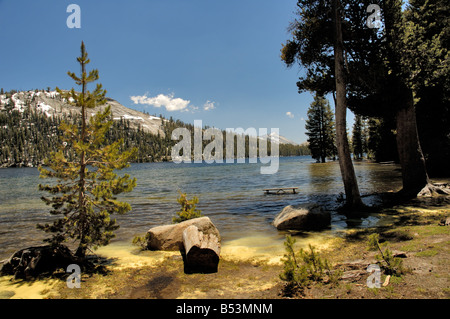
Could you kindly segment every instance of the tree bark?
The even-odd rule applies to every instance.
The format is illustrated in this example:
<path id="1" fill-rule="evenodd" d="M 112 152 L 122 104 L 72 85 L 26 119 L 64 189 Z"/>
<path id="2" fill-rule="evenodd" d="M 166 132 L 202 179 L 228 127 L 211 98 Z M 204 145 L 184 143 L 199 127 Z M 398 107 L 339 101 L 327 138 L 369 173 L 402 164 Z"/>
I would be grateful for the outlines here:
<path id="1" fill-rule="evenodd" d="M 192 273 L 196 272 L 205 273 L 212 273 L 217 272 L 220 252 L 220 244 L 218 238 L 213 234 L 205 234 L 199 230 L 196 226 L 192 225 L 183 230 L 183 243 L 185 251 L 184 259 L 185 273 Z"/>
<path id="2" fill-rule="evenodd" d="M 406 81 L 400 58 L 402 42 L 401 38 L 402 32 L 401 15 L 402 15 L 400 3 L 394 0 L 384 1 L 385 24 L 387 39 L 389 46 L 387 52 L 391 67 L 392 78 L 389 90 L 396 89 L 388 93 L 399 107 L 396 113 L 396 120 L 397 134 L 396 139 L 399 158 L 402 169 L 402 178 L 403 188 L 399 194 L 408 197 L 414 197 L 426 195 L 431 195 L 442 191 L 445 195 L 448 190 L 441 190 L 431 184 L 427 172 L 424 156 L 421 148 L 418 134 L 414 101 L 413 92 L 409 85 Z"/>
<path id="3" fill-rule="evenodd" d="M 347 102 L 346 95 L 345 72 L 344 67 L 343 44 L 341 21 L 339 6 L 340 6 L 339 0 L 333 0 L 333 6 L 335 22 L 335 43 L 334 47 L 335 69 L 336 93 L 335 106 L 336 128 L 336 141 L 339 159 L 341 173 L 343 180 L 346 198 L 346 206 L 351 209 L 363 206 L 353 165 L 351 158 L 347 135 L 346 124 L 346 104 Z"/>
<path id="4" fill-rule="evenodd" d="M 79 217 L 80 227 L 80 240 L 79 245 L 76 251 L 76 256 L 83 259 L 86 255 L 87 246 L 85 233 L 87 228 L 87 217 L 85 201 L 86 181 L 86 157 L 84 149 L 80 156 L 79 184 L 79 199 L 78 197 L 79 205 L 79 211 L 80 219 Z M 86 87 L 87 83 L 86 79 L 85 60 L 84 61 L 85 55 L 84 44 L 82 41 L 81 56 L 81 77 L 82 91 L 81 95 L 82 99 L 81 108 L 82 123 L 81 132 L 81 139 L 82 143 L 86 143 L 86 109 L 85 105 L 86 97 Z"/>
<path id="5" fill-rule="evenodd" d="M 425 187 L 430 183 L 426 168 L 425 160 L 422 152 L 418 135 L 415 110 L 413 96 L 411 90 L 404 88 L 408 92 L 403 96 L 406 99 L 404 107 L 398 110 L 396 119 L 397 129 L 397 137 L 396 137 L 400 163 L 402 168 L 402 176 L 403 188 L 401 192 L 405 195 L 414 197 Z"/>

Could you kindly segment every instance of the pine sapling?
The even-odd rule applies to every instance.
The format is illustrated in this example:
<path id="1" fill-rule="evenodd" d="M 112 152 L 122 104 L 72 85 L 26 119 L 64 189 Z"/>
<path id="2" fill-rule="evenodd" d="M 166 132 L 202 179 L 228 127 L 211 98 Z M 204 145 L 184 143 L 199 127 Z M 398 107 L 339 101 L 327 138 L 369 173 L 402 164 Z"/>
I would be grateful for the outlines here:
<path id="1" fill-rule="evenodd" d="M 61 95 L 74 106 L 80 108 L 81 118 L 79 125 L 62 122 L 60 128 L 63 133 L 57 151 L 52 153 L 43 166 L 39 166 L 40 178 L 53 178 L 57 183 L 39 185 L 39 189 L 50 193 L 52 197 L 42 197 L 43 201 L 48 205 L 52 206 L 51 215 L 61 216 L 50 224 L 36 225 L 40 229 L 53 235 L 45 240 L 53 245 L 60 245 L 64 242 L 71 240 L 78 245 L 75 255 L 83 260 L 90 248 L 107 245 L 114 236 L 114 232 L 118 227 L 116 220 L 111 218 L 111 214 L 123 214 L 130 211 L 131 207 L 128 203 L 119 201 L 116 196 L 121 193 L 132 191 L 136 184 L 136 179 L 132 179 L 126 174 L 120 178 L 113 172 L 129 166 L 129 161 L 136 155 L 136 149 L 120 151 L 124 140 L 119 140 L 110 144 L 106 143 L 105 135 L 112 126 L 111 110 L 108 106 L 91 117 L 87 117 L 87 110 L 106 103 L 105 94 L 101 84 L 97 84 L 95 90 L 91 92 L 87 90 L 87 84 L 95 81 L 99 78 L 97 69 L 86 73 L 86 65 L 90 62 L 83 42 L 81 48 L 81 55 L 77 60 L 81 66 L 81 75 L 78 76 L 71 72 L 67 73 L 81 88 L 81 93 L 77 93 L 73 88 L 70 92 L 63 92 L 57 88 Z M 68 157 L 68 152 L 76 155 Z"/>
<path id="2" fill-rule="evenodd" d="M 185 221 L 190 219 L 197 218 L 202 216 L 201 211 L 196 208 L 196 203 L 197 205 L 199 201 L 198 197 L 194 196 L 192 200 L 188 200 L 187 197 L 186 193 L 181 193 L 180 191 L 180 196 L 177 200 L 177 201 L 181 206 L 181 210 L 177 212 L 178 217 L 174 217 L 173 219 L 173 223 L 177 223 Z"/>

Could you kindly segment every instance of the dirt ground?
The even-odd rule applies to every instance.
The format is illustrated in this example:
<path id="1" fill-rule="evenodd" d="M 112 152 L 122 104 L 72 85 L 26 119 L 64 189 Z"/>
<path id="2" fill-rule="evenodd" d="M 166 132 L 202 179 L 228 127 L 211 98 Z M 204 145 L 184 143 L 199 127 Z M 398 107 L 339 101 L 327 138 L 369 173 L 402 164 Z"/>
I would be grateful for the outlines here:
<path id="1" fill-rule="evenodd" d="M 342 273 L 337 283 L 313 282 L 305 289 L 287 292 L 286 285 L 279 276 L 283 268 L 282 263 L 259 259 L 243 260 L 236 260 L 221 258 L 218 272 L 211 274 L 185 274 L 183 270 L 183 260 L 179 253 L 161 253 L 148 264 L 142 263 L 147 252 L 143 252 L 126 264 L 121 264 L 112 258 L 105 261 L 106 272 L 82 276 L 82 289 L 68 289 L 64 278 L 37 282 L 41 298 L 60 299 L 94 298 L 109 299 L 284 299 L 298 298 L 307 299 L 450 299 L 450 262 L 450 226 L 439 225 L 443 219 L 450 217 L 450 204 L 448 200 L 422 200 L 407 206 L 398 206 L 382 210 L 382 214 L 388 216 L 394 221 L 390 224 L 380 227 L 347 232 L 345 236 L 332 239 L 326 249 L 319 250 L 321 257 L 325 258 L 333 265 L 333 269 Z M 390 277 L 387 285 L 380 288 L 368 288 L 367 279 L 370 274 L 366 270 L 369 264 L 376 263 L 376 251 L 369 251 L 367 244 L 368 235 L 375 232 L 379 234 L 380 242 L 401 257 L 405 271 L 400 277 Z M 0 298 L 27 298 L 27 296 L 18 294 L 16 288 L 26 288 L 27 284 L 21 282 L 9 283 L 11 289 L 0 289 Z M 386 281 L 386 275 L 382 274 L 382 283 Z"/>

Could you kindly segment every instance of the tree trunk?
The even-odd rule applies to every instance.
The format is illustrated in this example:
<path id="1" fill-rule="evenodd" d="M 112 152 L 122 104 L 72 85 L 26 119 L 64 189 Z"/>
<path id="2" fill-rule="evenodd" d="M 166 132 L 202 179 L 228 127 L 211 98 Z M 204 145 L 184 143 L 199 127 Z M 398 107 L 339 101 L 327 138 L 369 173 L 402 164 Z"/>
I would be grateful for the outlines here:
<path id="1" fill-rule="evenodd" d="M 346 93 L 345 76 L 343 50 L 343 44 L 341 24 L 341 19 L 339 7 L 339 0 L 333 0 L 335 23 L 335 43 L 334 47 L 335 69 L 336 93 L 335 106 L 336 128 L 336 142 L 338 153 L 341 173 L 343 180 L 346 198 L 346 206 L 351 209 L 363 206 L 359 191 L 353 164 L 351 159 L 346 127 Z"/>
<path id="2" fill-rule="evenodd" d="M 196 272 L 205 273 L 212 273 L 217 272 L 220 252 L 220 244 L 218 238 L 213 234 L 205 234 L 199 230 L 196 226 L 192 225 L 183 230 L 183 243 L 185 251 L 184 259 L 185 273 L 192 273 Z"/>
<path id="3" fill-rule="evenodd" d="M 396 119 L 397 127 L 397 145 L 402 171 L 402 176 L 403 186 L 402 193 L 407 196 L 415 197 L 430 182 L 428 176 L 424 157 L 422 152 L 418 135 L 415 110 L 412 91 L 406 88 L 408 92 L 403 96 L 406 100 L 403 108 L 398 110 Z"/>
<path id="4" fill-rule="evenodd" d="M 405 77 L 400 58 L 402 42 L 401 36 L 403 26 L 401 16 L 402 15 L 400 2 L 394 0 L 390 0 L 383 3 L 383 8 L 385 20 L 386 36 L 389 46 L 387 51 L 388 57 L 391 67 L 392 78 L 389 89 L 395 88 L 394 93 L 390 92 L 389 96 L 394 99 L 399 108 L 396 112 L 397 136 L 397 145 L 400 163 L 402 167 L 402 176 L 403 188 L 399 194 L 407 197 L 428 196 L 432 196 L 438 194 L 450 195 L 450 190 L 444 187 L 431 184 L 427 172 L 425 160 L 422 152 L 418 135 L 413 92 L 406 82 Z"/>
<path id="5" fill-rule="evenodd" d="M 78 197 L 79 205 L 79 215 L 80 213 L 79 222 L 80 240 L 79 245 L 76 251 L 75 255 L 80 258 L 84 258 L 86 255 L 87 244 L 86 243 L 86 234 L 85 234 L 87 227 L 87 217 L 85 201 L 86 181 L 86 155 L 84 149 L 81 153 L 80 157 L 79 184 L 79 199 Z M 87 86 L 86 78 L 85 61 L 81 60 L 81 68 L 82 90 L 81 95 L 82 99 L 81 108 L 82 125 L 81 130 L 81 139 L 82 143 L 86 143 L 86 109 L 85 105 L 86 97 L 86 84 Z M 85 54 L 84 47 L 84 43 L 82 43 L 81 55 L 83 58 Z"/>

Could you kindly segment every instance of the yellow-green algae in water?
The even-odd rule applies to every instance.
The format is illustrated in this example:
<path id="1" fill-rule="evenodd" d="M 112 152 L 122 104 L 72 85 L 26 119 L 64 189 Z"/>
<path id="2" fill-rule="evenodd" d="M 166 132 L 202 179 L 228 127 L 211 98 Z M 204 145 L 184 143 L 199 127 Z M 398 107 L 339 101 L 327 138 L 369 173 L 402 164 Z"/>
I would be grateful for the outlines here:
<path id="1" fill-rule="evenodd" d="M 250 261 L 256 261 L 265 262 L 269 265 L 278 265 L 282 263 L 282 259 L 285 253 L 285 248 L 284 246 L 285 236 L 290 233 L 288 233 L 272 236 L 257 234 L 253 234 L 249 236 L 240 238 L 222 243 L 221 258 L 223 258 L 239 262 Z M 310 245 L 314 246 L 318 251 L 328 249 L 332 243 L 332 239 L 336 238 L 336 234 L 326 231 L 321 232 L 310 232 L 294 233 L 290 234 L 296 239 L 295 249 L 306 248 Z"/>

